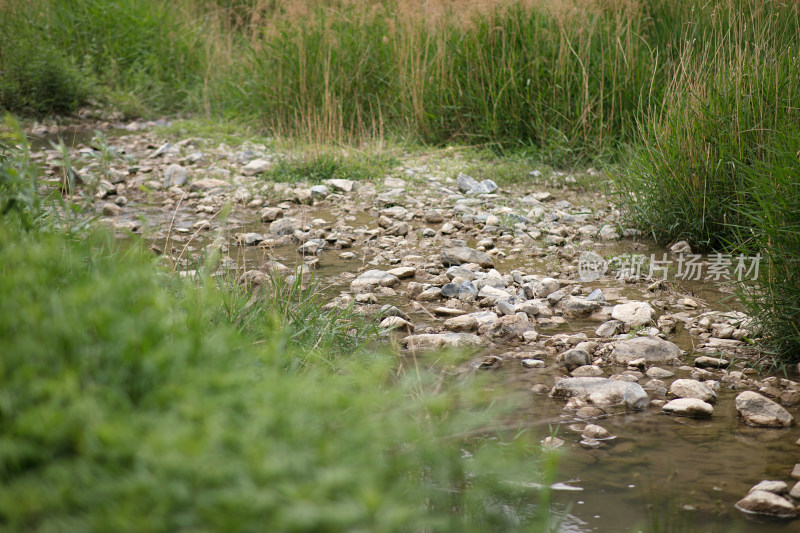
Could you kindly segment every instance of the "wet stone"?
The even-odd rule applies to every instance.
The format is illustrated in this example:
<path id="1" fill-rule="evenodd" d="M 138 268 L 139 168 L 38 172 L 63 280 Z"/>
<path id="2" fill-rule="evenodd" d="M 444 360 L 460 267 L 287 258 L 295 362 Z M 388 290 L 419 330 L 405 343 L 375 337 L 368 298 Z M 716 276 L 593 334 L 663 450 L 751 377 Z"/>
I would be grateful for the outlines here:
<path id="1" fill-rule="evenodd" d="M 704 418 L 711 417 L 713 413 L 713 406 L 701 400 L 693 398 L 680 398 L 672 401 L 665 404 L 662 409 L 664 413 L 678 416 L 682 416 L 696 418 Z"/>
<path id="2" fill-rule="evenodd" d="M 758 490 L 750 493 L 736 503 L 735 506 L 740 511 L 750 514 L 764 515 L 779 518 L 793 518 L 797 516 L 798 512 L 794 505 L 787 499 L 771 492 Z"/>
<path id="3" fill-rule="evenodd" d="M 745 391 L 737 396 L 735 402 L 738 413 L 748 425 L 764 427 L 787 427 L 792 425 L 794 421 L 792 415 L 777 403 L 757 393 L 750 391 Z"/>
<path id="4" fill-rule="evenodd" d="M 679 398 L 692 398 L 712 403 L 716 401 L 716 394 L 709 386 L 704 383 L 690 379 L 677 379 L 670 386 L 669 392 Z"/>
<path id="5" fill-rule="evenodd" d="M 612 357 L 615 362 L 622 364 L 626 364 L 632 360 L 643 358 L 649 363 L 667 363 L 674 364 L 678 363 L 681 356 L 681 351 L 674 343 L 652 336 L 646 336 L 617 342 L 614 347 L 612 353 Z"/>

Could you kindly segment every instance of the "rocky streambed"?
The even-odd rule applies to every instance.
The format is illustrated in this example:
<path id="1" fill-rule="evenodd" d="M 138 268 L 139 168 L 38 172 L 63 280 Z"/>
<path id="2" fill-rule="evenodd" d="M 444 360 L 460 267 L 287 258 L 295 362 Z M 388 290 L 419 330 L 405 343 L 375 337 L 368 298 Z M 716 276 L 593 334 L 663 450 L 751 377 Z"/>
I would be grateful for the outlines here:
<path id="1" fill-rule="evenodd" d="M 694 263 L 709 274 L 699 279 L 679 279 L 664 265 L 681 264 L 692 249 L 683 241 L 663 250 L 624 224 L 612 201 L 597 186 L 604 178 L 595 171 L 571 174 L 531 170 L 516 186 L 472 177 L 466 172 L 474 163 L 453 150 L 401 156 L 396 167 L 365 182 L 334 178 L 318 183 L 275 183 L 262 177 L 284 156 L 268 146 L 249 143 L 231 146 L 198 138 L 176 138 L 152 132 L 153 123 L 116 124 L 109 140 L 116 156 L 104 159 L 79 136 L 69 150 L 79 175 L 78 191 L 89 192 L 92 212 L 122 238 L 141 233 L 168 265 L 190 276 L 212 248 L 221 252 L 220 268 L 250 287 L 268 282 L 270 276 L 315 278 L 332 306 L 351 306 L 378 322 L 387 341 L 396 342 L 409 358 L 445 348 L 464 354 L 459 372 L 489 372 L 497 394 L 517 400 L 519 427 L 539 427 L 543 445 L 563 449 L 554 499 L 565 531 L 624 531 L 685 522 L 700 530 L 737 528 L 741 531 L 800 530 L 800 483 L 798 432 L 793 422 L 800 409 L 800 379 L 795 375 L 771 375 L 755 370 L 759 352 L 750 340 L 758 334 L 731 296 L 732 268 L 719 276 L 719 258 L 699 257 Z M 40 142 L 33 154 L 56 186 L 64 171 L 63 155 Z M 56 135 L 40 128 L 35 134 Z"/>

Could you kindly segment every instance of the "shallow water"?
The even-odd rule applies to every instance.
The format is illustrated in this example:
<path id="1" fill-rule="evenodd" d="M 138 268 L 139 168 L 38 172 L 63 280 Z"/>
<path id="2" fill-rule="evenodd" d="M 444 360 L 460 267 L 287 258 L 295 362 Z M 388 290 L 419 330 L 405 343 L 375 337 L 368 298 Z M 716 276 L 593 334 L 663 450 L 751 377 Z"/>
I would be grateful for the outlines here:
<path id="1" fill-rule="evenodd" d="M 790 470 L 800 457 L 799 432 L 794 428 L 781 430 L 749 428 L 738 420 L 733 400 L 738 392 L 722 388 L 711 420 L 697 420 L 663 415 L 658 407 L 639 412 L 624 412 L 596 421 L 617 437 L 594 450 L 579 446 L 580 434 L 568 426 L 584 423 L 561 410 L 565 402 L 530 392 L 531 386 L 539 382 L 551 387 L 558 368 L 524 369 L 517 360 L 508 359 L 490 378 L 499 394 L 517 401 L 520 426 L 532 425 L 538 440 L 552 431 L 565 441 L 555 480 L 584 490 L 552 492 L 555 514 L 561 518 L 560 530 L 572 532 L 611 531 L 681 531 L 800 532 L 800 521 L 791 522 L 750 519 L 732 507 L 751 487 L 763 479 L 790 480 Z M 142 213 L 157 243 L 164 244 L 165 234 L 169 232 L 174 248 L 181 248 L 191 240 L 191 251 L 201 251 L 203 242 L 217 235 L 220 230 L 194 232 L 192 222 L 206 217 L 185 208 L 174 210 L 142 206 Z M 240 269 L 259 268 L 268 259 L 280 261 L 291 267 L 303 261 L 294 244 L 272 248 L 238 246 L 230 242 L 228 254 Z M 348 288 L 349 281 L 342 273 L 356 273 L 365 263 L 362 259 L 349 261 L 338 259 L 339 249 L 321 253 L 315 273 L 328 295 Z M 603 278 L 583 286 L 602 288 L 622 299 L 642 300 L 652 298 L 646 287 Z M 267 233 L 268 225 L 256 221 L 253 213 L 235 212 L 224 222 L 223 233 L 231 238 L 237 232 Z M 717 309 L 725 309 L 727 295 L 708 283 L 686 282 L 679 288 Z M 535 274 L 545 270 L 536 259 L 497 261 L 497 269 L 503 274 L 517 268 Z M 544 334 L 585 332 L 591 337 L 599 322 L 587 319 L 573 320 Z M 415 324 L 423 327 L 435 321 L 427 315 L 411 310 L 404 295 L 390 299 L 380 298 L 381 303 L 390 302 L 410 313 Z M 677 333 L 670 340 L 691 353 L 695 340 L 679 324 Z M 365 211 L 343 222 L 352 227 L 375 227 L 375 218 Z M 306 210 L 299 216 L 304 219 L 322 218 L 334 225 L 338 214 L 330 210 Z M 661 249 L 648 243 L 636 253 L 660 253 Z M 688 373 L 672 368 L 677 376 L 664 380 L 668 388 L 672 379 L 689 377 Z M 626 246 L 617 244 L 599 253 L 620 253 Z M 369 268 L 390 268 L 397 265 L 369 264 Z M 790 408 L 795 417 L 800 416 L 800 409 Z M 407 281 L 396 290 L 401 294 Z"/>

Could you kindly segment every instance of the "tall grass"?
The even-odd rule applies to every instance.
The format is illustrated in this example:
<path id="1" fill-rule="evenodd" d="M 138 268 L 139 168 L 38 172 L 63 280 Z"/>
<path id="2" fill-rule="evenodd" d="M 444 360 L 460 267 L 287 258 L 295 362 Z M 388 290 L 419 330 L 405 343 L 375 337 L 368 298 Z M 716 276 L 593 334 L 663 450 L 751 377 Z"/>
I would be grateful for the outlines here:
<path id="1" fill-rule="evenodd" d="M 629 164 L 615 176 L 623 205 L 632 220 L 662 243 L 687 238 L 698 248 L 763 256 L 759 278 L 742 286 L 743 301 L 760 324 L 762 331 L 781 361 L 797 362 L 800 345 L 800 290 L 797 259 L 800 255 L 799 197 L 800 111 L 796 98 L 800 92 L 800 13 L 797 6 L 769 2 L 732 2 L 698 8 L 685 28 L 678 54 L 678 64 L 661 103 L 644 116 L 640 128 L 641 142 L 637 144 Z"/>

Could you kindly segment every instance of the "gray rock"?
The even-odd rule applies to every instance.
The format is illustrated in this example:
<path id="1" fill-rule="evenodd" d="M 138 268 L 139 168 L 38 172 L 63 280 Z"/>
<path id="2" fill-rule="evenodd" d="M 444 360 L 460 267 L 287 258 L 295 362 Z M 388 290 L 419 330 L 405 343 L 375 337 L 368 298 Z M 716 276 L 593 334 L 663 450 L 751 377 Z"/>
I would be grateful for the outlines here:
<path id="1" fill-rule="evenodd" d="M 186 169 L 181 166 L 176 164 L 171 164 L 166 170 L 164 174 L 163 185 L 166 189 L 175 186 L 180 187 L 186 183 L 188 174 Z"/>
<path id="2" fill-rule="evenodd" d="M 390 287 L 398 284 L 400 279 L 384 271 L 373 269 L 363 273 L 353 280 L 350 285 L 351 290 L 357 291 L 363 288 L 373 287 L 377 286 Z"/>
<path id="3" fill-rule="evenodd" d="M 271 234 L 278 236 L 292 235 L 295 230 L 299 229 L 300 225 L 300 221 L 291 217 L 274 220 L 270 225 L 269 230 Z"/>
<path id="4" fill-rule="evenodd" d="M 228 182 L 221 180 L 213 178 L 206 178 L 196 181 L 192 182 L 189 186 L 190 191 L 203 191 L 212 189 L 229 187 L 230 185 Z"/>
<path id="5" fill-rule="evenodd" d="M 417 271 L 416 267 L 406 266 L 403 266 L 388 270 L 387 273 L 395 276 L 401 279 L 412 278 L 416 275 Z"/>
<path id="6" fill-rule="evenodd" d="M 593 403 L 603 405 L 619 405 L 624 404 L 634 409 L 645 409 L 649 404 L 649 397 L 642 387 L 636 383 L 632 383 L 600 377 L 574 377 L 563 379 L 557 382 L 551 391 L 550 396 L 554 398 L 589 398 Z"/>
<path id="7" fill-rule="evenodd" d="M 770 492 L 780 495 L 786 495 L 789 491 L 788 485 L 786 482 L 777 480 L 763 480 L 751 488 L 748 492 L 749 493 L 759 490 Z"/>
<path id="8" fill-rule="evenodd" d="M 737 396 L 735 402 L 737 411 L 747 424 L 752 426 L 769 427 L 787 427 L 793 425 L 793 419 L 792 415 L 777 403 L 757 393 L 750 391 L 745 391 Z"/>
<path id="9" fill-rule="evenodd" d="M 515 315 L 515 306 L 511 304 L 506 300 L 498 300 L 496 304 L 499 311 L 502 315 Z"/>
<path id="10" fill-rule="evenodd" d="M 486 194 L 494 192 L 498 188 L 495 182 L 491 180 L 484 180 L 479 183 L 473 178 L 465 174 L 461 173 L 457 176 L 456 183 L 458 188 L 462 193 L 471 194 Z"/>
<path id="11" fill-rule="evenodd" d="M 656 379 L 664 379 L 672 377 L 676 374 L 668 370 L 657 367 L 652 367 L 646 370 L 646 376 Z"/>
<path id="12" fill-rule="evenodd" d="M 260 218 L 261 222 L 272 222 L 283 215 L 283 210 L 279 208 L 271 207 L 267 207 L 262 210 L 260 214 Z"/>
<path id="13" fill-rule="evenodd" d="M 770 516 L 778 518 L 793 518 L 797 516 L 798 512 L 795 506 L 788 499 L 768 491 L 757 490 L 750 493 L 736 503 L 735 507 L 744 513 Z"/>
<path id="14" fill-rule="evenodd" d="M 536 298 L 545 298 L 552 294 L 560 289 L 560 282 L 554 278 L 546 277 L 541 280 L 536 287 L 535 292 Z"/>
<path id="15" fill-rule="evenodd" d="M 686 240 L 682 240 L 677 242 L 670 247 L 670 252 L 673 254 L 691 254 L 692 250 L 690 244 Z"/>
<path id="16" fill-rule="evenodd" d="M 499 317 L 492 325 L 486 328 L 486 335 L 495 340 L 501 340 L 505 341 L 514 340 L 522 340 L 524 333 L 534 329 L 534 324 L 529 321 L 526 315 L 522 314 L 518 315 L 512 315 Z"/>
<path id="17" fill-rule="evenodd" d="M 705 402 L 714 403 L 716 400 L 716 394 L 709 386 L 702 382 L 691 379 L 676 379 L 670 386 L 669 392 L 679 398 L 692 398 L 701 400 Z"/>
<path id="18" fill-rule="evenodd" d="M 570 297 L 563 305 L 564 316 L 572 318 L 585 317 L 589 315 L 600 307 L 599 303 L 582 298 L 576 297 Z"/>
<path id="19" fill-rule="evenodd" d="M 459 277 L 467 281 L 473 281 L 476 277 L 474 272 L 465 268 L 458 266 L 452 266 L 447 269 L 446 274 L 448 278 L 452 281 L 454 278 Z"/>
<path id="20" fill-rule="evenodd" d="M 526 358 L 521 360 L 522 366 L 526 368 L 544 368 L 546 364 L 542 360 L 530 358 Z M 800 482 L 797 483 L 800 485 Z"/>
<path id="21" fill-rule="evenodd" d="M 609 439 L 613 437 L 609 431 L 601 426 L 594 424 L 587 424 L 584 428 L 581 434 L 582 438 L 593 439 L 598 440 Z"/>
<path id="22" fill-rule="evenodd" d="M 622 321 L 616 320 L 609 320 L 600 325 L 596 330 L 594 334 L 598 337 L 612 337 L 617 334 L 621 331 L 624 325 Z"/>
<path id="23" fill-rule="evenodd" d="M 681 355 L 681 350 L 673 343 L 654 336 L 646 336 L 620 341 L 615 344 L 611 354 L 612 358 L 616 363 L 625 364 L 633 360 L 644 358 L 647 363 L 669 363 L 673 364 L 678 363 Z"/>
<path id="24" fill-rule="evenodd" d="M 262 159 L 254 159 L 245 165 L 241 170 L 242 174 L 247 176 L 251 176 L 262 173 L 266 171 L 270 168 L 271 164 L 270 162 Z"/>
<path id="25" fill-rule="evenodd" d="M 713 412 L 713 406 L 699 399 L 693 398 L 678 398 L 667 403 L 662 407 L 662 411 L 666 414 L 697 418 L 704 418 L 712 416 Z"/>
<path id="26" fill-rule="evenodd" d="M 586 301 L 595 302 L 602 304 L 606 302 L 605 297 L 601 289 L 595 289 L 586 297 Z"/>
<path id="27" fill-rule="evenodd" d="M 591 358 L 589 353 L 581 349 L 574 348 L 561 353 L 557 358 L 557 362 L 560 366 L 564 366 L 571 370 L 577 367 L 591 364 Z"/>
<path id="28" fill-rule="evenodd" d="M 321 239 L 310 239 L 298 248 L 298 253 L 306 255 L 312 255 L 317 254 L 323 250 L 326 244 L 325 240 Z"/>
<path id="29" fill-rule="evenodd" d="M 723 368 L 729 366 L 730 361 L 722 358 L 718 358 L 707 356 L 701 356 L 696 358 L 694 362 L 695 366 L 702 368 Z"/>
<path id="30" fill-rule="evenodd" d="M 613 307 L 612 314 L 612 318 L 619 320 L 632 328 L 649 324 L 652 322 L 655 312 L 653 308 L 645 302 L 628 302 L 630 303 L 620 304 Z"/>
<path id="31" fill-rule="evenodd" d="M 310 188 L 312 198 L 319 199 L 327 197 L 330 191 L 325 185 L 315 185 Z"/>
<path id="32" fill-rule="evenodd" d="M 258 244 L 264 240 L 264 236 L 258 233 L 250 232 L 251 233 L 237 234 L 236 237 L 237 242 L 241 245 L 245 245 L 249 246 Z"/>
<path id="33" fill-rule="evenodd" d="M 595 377 L 602 376 L 604 372 L 599 366 L 593 365 L 583 365 L 585 366 L 580 366 L 574 369 L 570 374 L 573 377 Z"/>
<path id="34" fill-rule="evenodd" d="M 458 247 L 442 248 L 440 257 L 441 261 L 444 266 L 459 265 L 469 263 L 475 263 L 486 268 L 490 268 L 494 266 L 492 258 L 487 254 L 483 252 L 463 246 Z"/>
<path id="35" fill-rule="evenodd" d="M 406 337 L 401 341 L 408 349 L 417 350 L 433 350 L 451 348 L 474 348 L 480 346 L 482 342 L 477 335 L 465 333 L 446 333 L 442 334 L 425 334 L 411 335 Z"/>
<path id="36" fill-rule="evenodd" d="M 334 190 L 340 192 L 349 193 L 355 189 L 356 184 L 353 180 L 341 179 L 331 179 L 326 181 L 326 184 L 330 186 Z"/>

